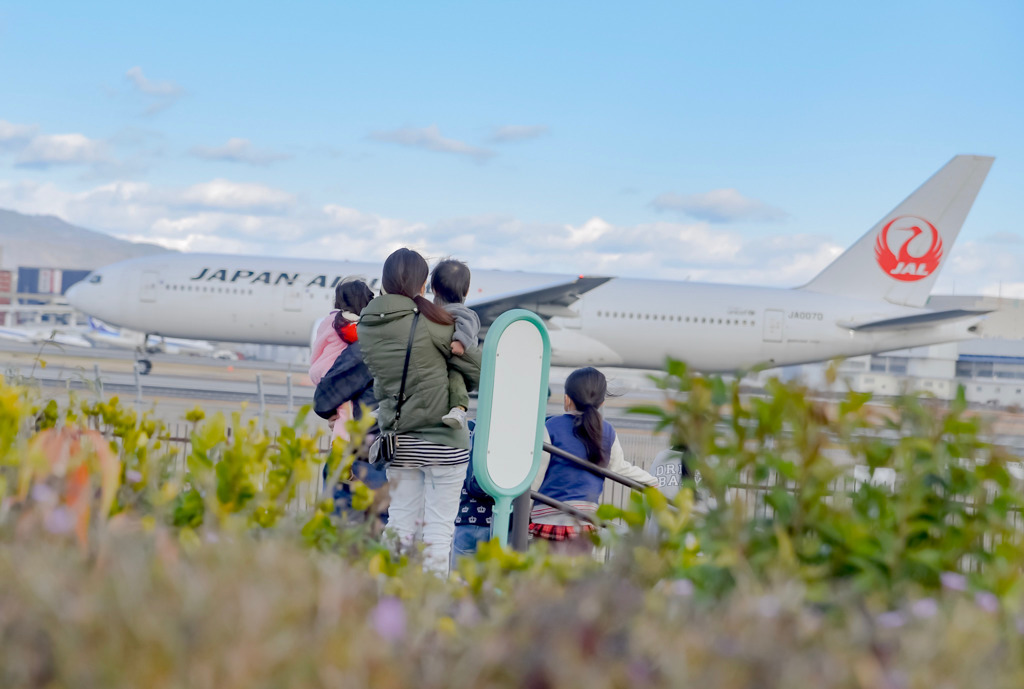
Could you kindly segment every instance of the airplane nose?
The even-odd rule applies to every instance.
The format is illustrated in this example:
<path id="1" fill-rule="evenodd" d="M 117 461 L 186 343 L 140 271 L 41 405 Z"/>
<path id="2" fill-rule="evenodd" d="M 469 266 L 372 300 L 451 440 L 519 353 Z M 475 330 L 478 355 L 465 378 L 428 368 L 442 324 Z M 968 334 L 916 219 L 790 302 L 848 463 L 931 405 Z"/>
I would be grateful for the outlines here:
<path id="1" fill-rule="evenodd" d="M 67 289 L 64 296 L 72 306 L 80 310 L 84 310 L 82 305 L 83 289 L 82 282 L 78 282 Z"/>

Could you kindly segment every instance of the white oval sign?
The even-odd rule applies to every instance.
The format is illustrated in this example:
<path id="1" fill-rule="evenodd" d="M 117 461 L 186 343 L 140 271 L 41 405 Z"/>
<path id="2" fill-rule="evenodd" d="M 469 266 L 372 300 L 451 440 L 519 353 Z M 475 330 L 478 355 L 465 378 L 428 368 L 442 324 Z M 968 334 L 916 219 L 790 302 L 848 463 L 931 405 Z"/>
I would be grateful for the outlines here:
<path id="1" fill-rule="evenodd" d="M 542 398 L 544 363 L 544 342 L 536 326 L 529 321 L 521 320 L 509 325 L 501 335 L 497 346 L 489 434 L 486 456 L 486 471 L 497 488 L 511 490 L 519 486 L 529 477 L 533 467 L 538 415 L 538 400 Z"/>

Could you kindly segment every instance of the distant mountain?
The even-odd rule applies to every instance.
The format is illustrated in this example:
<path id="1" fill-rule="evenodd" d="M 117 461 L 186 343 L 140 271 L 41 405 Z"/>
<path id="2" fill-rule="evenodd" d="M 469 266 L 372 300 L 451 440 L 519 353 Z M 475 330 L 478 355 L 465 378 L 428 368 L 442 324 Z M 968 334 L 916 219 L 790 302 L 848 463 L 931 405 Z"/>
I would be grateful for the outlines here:
<path id="1" fill-rule="evenodd" d="M 110 263 L 134 257 L 161 253 L 169 250 L 153 244 L 131 242 L 72 225 L 54 216 L 38 215 L 27 215 L 7 210 L 0 209 L 0 248 L 2 255 L 0 266 L 5 269 L 15 269 L 19 267 L 39 267 L 69 269 L 94 269 Z"/>

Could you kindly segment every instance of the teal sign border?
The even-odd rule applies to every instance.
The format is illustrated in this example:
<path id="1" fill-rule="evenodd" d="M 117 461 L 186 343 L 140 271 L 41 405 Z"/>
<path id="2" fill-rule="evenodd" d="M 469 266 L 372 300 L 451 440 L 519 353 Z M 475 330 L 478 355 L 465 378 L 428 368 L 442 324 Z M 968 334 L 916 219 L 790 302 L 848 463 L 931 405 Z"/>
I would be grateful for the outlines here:
<path id="1" fill-rule="evenodd" d="M 483 347 L 481 377 L 472 461 L 474 476 L 484 491 L 494 498 L 495 504 L 492 514 L 492 537 L 497 536 L 502 546 L 507 544 L 509 521 L 513 499 L 529 489 L 539 469 L 543 443 L 543 431 L 547 404 L 551 349 L 549 334 L 541 318 L 533 312 L 523 309 L 514 309 L 501 314 L 489 328 Z M 512 489 L 497 486 L 490 477 L 487 468 L 487 449 L 489 441 L 493 400 L 497 348 L 502 335 L 509 326 L 517 321 L 527 321 L 534 325 L 540 333 L 543 345 L 543 359 L 537 406 L 537 419 L 532 467 L 526 479 Z"/>

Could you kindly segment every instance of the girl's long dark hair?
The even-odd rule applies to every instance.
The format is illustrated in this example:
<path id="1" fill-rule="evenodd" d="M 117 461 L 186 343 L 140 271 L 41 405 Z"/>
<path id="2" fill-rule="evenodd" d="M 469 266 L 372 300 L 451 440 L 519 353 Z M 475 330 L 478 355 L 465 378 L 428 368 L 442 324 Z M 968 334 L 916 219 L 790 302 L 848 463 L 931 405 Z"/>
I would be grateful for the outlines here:
<path id="1" fill-rule="evenodd" d="M 607 384 L 605 376 L 593 366 L 574 370 L 566 380 L 564 388 L 579 414 L 575 417 L 573 425 L 575 434 L 583 443 L 587 453 L 587 459 L 598 466 L 608 466 L 609 456 L 603 445 L 603 420 L 598 410 L 605 400 L 607 391 Z"/>
<path id="2" fill-rule="evenodd" d="M 387 294 L 401 294 L 413 300 L 422 314 L 431 321 L 444 325 L 454 325 L 454 319 L 445 309 L 434 304 L 419 293 L 425 284 L 429 273 L 427 261 L 417 252 L 407 248 L 400 248 L 391 254 L 386 260 L 383 267 L 382 286 Z"/>
<path id="3" fill-rule="evenodd" d="M 363 280 L 348 280 L 339 283 L 335 289 L 335 297 L 334 306 L 338 311 L 333 322 L 334 329 L 339 332 L 348 322 L 342 313 L 349 312 L 358 315 L 373 298 L 373 292 Z"/>

